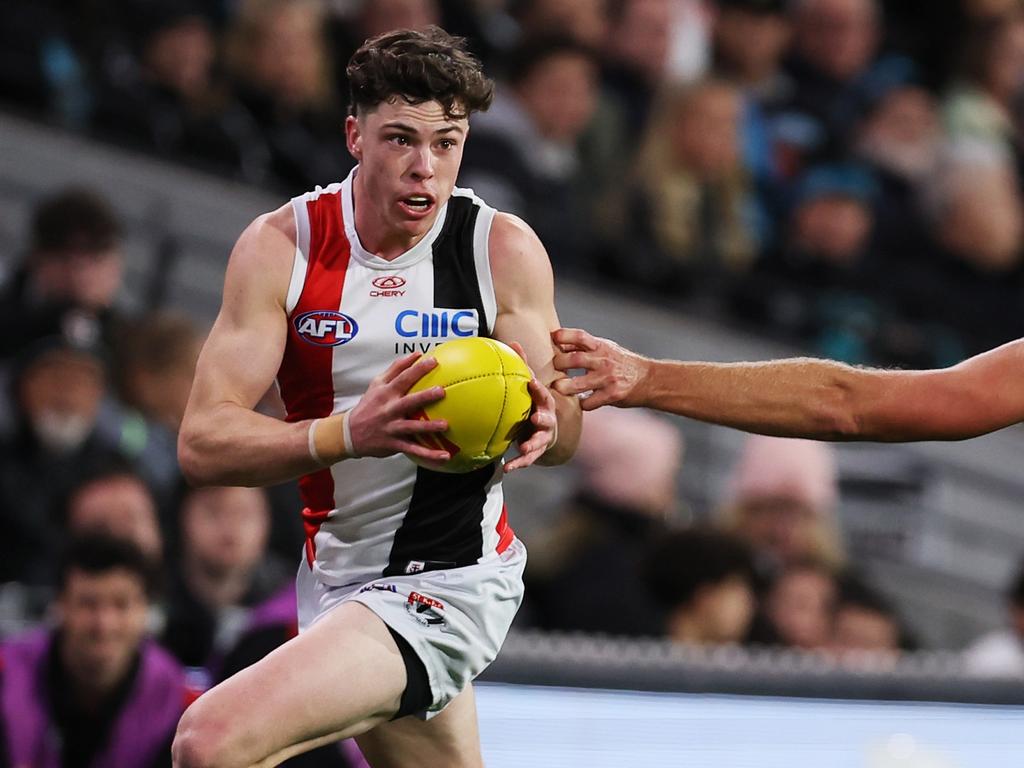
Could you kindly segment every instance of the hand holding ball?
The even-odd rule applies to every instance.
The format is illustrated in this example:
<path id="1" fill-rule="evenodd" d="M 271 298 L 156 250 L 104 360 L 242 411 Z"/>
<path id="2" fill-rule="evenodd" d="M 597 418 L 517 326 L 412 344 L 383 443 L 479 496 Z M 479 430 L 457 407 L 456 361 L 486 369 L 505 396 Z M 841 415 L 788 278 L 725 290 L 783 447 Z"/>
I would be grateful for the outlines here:
<path id="1" fill-rule="evenodd" d="M 494 339 L 473 337 L 442 343 L 430 353 L 439 363 L 410 388 L 410 394 L 439 385 L 445 389 L 445 398 L 425 406 L 419 418 L 447 420 L 448 428 L 444 433 L 419 435 L 418 440 L 427 447 L 447 449 L 452 458 L 442 465 L 421 464 L 437 471 L 459 473 L 475 470 L 500 458 L 518 435 L 522 425 L 530 416 L 532 401 L 528 388 L 532 375 L 525 361 L 508 346 Z"/>

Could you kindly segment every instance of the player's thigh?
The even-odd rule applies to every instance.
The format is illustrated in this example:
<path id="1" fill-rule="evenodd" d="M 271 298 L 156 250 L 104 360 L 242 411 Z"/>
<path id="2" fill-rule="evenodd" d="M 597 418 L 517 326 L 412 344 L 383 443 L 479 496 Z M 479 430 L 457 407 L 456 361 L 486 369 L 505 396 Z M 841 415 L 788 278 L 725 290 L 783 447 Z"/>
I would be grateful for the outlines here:
<path id="1" fill-rule="evenodd" d="M 306 631 L 204 694 L 186 711 L 178 735 L 216 764 L 245 765 L 260 763 L 281 752 L 294 753 L 289 747 L 307 742 L 310 748 L 328 733 L 338 738 L 354 735 L 387 720 L 396 712 L 406 684 L 406 670 L 400 653 L 385 624 L 365 606 L 350 601 L 335 608 Z"/>
<path id="2" fill-rule="evenodd" d="M 358 737 L 356 741 L 367 760 L 375 768 L 422 768 L 426 766 L 444 766 L 448 768 L 482 768 L 483 763 L 480 745 L 475 696 L 471 685 L 453 699 L 449 705 L 432 719 L 424 721 L 414 716 L 409 716 L 381 724 Z"/>

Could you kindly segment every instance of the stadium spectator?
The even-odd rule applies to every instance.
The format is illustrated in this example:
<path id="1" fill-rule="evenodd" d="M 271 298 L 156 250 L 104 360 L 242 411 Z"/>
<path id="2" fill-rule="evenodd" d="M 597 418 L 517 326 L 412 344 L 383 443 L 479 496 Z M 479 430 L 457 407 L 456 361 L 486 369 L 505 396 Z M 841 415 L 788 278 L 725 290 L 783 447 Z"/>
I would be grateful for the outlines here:
<path id="1" fill-rule="evenodd" d="M 740 118 L 743 104 L 737 88 L 723 81 L 707 81 L 670 91 L 653 119 L 626 193 L 627 201 L 618 208 L 626 219 L 612 269 L 614 275 L 673 298 L 694 294 L 706 301 L 720 297 L 735 274 L 743 272 L 757 254 L 757 204 L 749 175 L 741 162 Z"/>
<path id="2" fill-rule="evenodd" d="M 929 260 L 918 271 L 920 300 L 932 318 L 955 318 L 956 327 L 969 341 L 969 350 L 978 351 L 1020 336 L 1024 330 L 1019 314 L 1019 297 L 1024 276 L 1021 260 L 1024 241 L 1024 212 L 1018 178 L 1010 157 L 996 144 L 965 140 L 954 145 L 945 153 L 926 187 L 926 210 L 939 246 L 923 255 Z"/>
<path id="3" fill-rule="evenodd" d="M 772 131 L 781 172 L 788 178 L 794 178 L 811 164 L 842 159 L 849 147 L 850 135 L 864 111 L 866 99 L 879 84 L 903 77 L 910 63 L 902 57 L 887 56 L 876 61 L 881 34 L 881 13 L 875 0 L 798 0 L 791 5 L 795 49 L 786 69 L 795 85 L 788 97 L 770 105 Z"/>
<path id="4" fill-rule="evenodd" d="M 331 71 L 332 59 L 324 27 L 324 6 L 316 0 L 245 0 L 240 3 L 227 39 L 227 63 L 242 102 L 255 117 L 270 148 L 272 173 L 282 187 L 293 192 L 342 180 L 354 163 L 348 153 L 343 132 L 344 112 L 337 99 Z"/>
<path id="5" fill-rule="evenodd" d="M 245 628 L 250 610 L 273 594 L 288 578 L 287 569 L 276 559 L 268 556 L 266 550 L 269 527 L 269 507 L 263 490 L 254 488 L 211 487 L 192 490 L 183 501 L 180 518 L 182 531 L 181 556 L 172 580 L 163 643 L 187 666 L 216 668 L 219 659 Z"/>
<path id="6" fill-rule="evenodd" d="M 713 29 L 714 38 L 713 63 L 715 74 L 739 86 L 747 94 L 757 99 L 772 102 L 789 97 L 793 84 L 782 67 L 782 62 L 791 38 L 790 22 L 785 13 L 785 0 L 718 0 L 718 12 Z"/>
<path id="7" fill-rule="evenodd" d="M 473 142 L 467 142 L 459 184 L 471 187 L 492 205 L 528 218 L 556 264 L 579 262 L 587 249 L 586 242 L 590 229 L 585 225 L 581 196 L 589 179 L 589 171 L 581 160 L 579 143 L 596 107 L 598 69 L 590 50 L 568 37 L 548 37 L 526 42 L 510 56 L 506 88 L 500 89 L 490 110 L 473 116 Z"/>
<path id="8" fill-rule="evenodd" d="M 1019 10 L 982 22 L 970 34 L 967 44 L 963 78 L 952 90 L 943 108 L 947 132 L 953 140 L 972 139 L 989 142 L 1000 146 L 1007 152 L 1013 152 L 1017 131 L 1014 124 L 1014 115 L 1018 111 L 1024 73 L 1024 13 Z"/>
<path id="9" fill-rule="evenodd" d="M 218 44 L 214 28 L 202 5 L 192 0 L 173 0 L 169 2 L 147 3 L 137 11 L 136 55 L 125 58 L 125 65 L 110 71 L 98 86 L 94 122 L 101 131 L 157 153 L 202 166 L 253 183 L 264 183 L 269 172 L 269 151 L 252 115 L 235 100 L 216 70 Z"/>
<path id="10" fill-rule="evenodd" d="M 832 569 L 815 560 L 804 560 L 790 563 L 778 574 L 762 601 L 759 614 L 748 639 L 753 643 L 781 645 L 806 650 L 825 650 L 831 642 L 837 589 L 836 578 Z"/>
<path id="11" fill-rule="evenodd" d="M 854 662 L 871 660 L 876 663 L 894 661 L 902 651 L 906 639 L 894 607 L 878 592 L 857 579 L 845 577 L 840 580 L 835 607 L 829 651 L 842 660 Z"/>
<path id="12" fill-rule="evenodd" d="M 196 363 L 204 338 L 190 318 L 181 314 L 159 312 L 144 317 L 134 324 L 130 334 L 124 334 L 119 338 L 116 353 L 118 390 L 121 401 L 171 433 L 177 434 L 189 395 Z"/>
<path id="13" fill-rule="evenodd" d="M 669 0 L 618 0 L 609 4 L 608 31 L 602 49 L 607 56 L 603 60 L 602 86 L 606 95 L 612 102 L 629 135 L 634 137 L 644 134 L 656 94 L 663 84 L 671 50 L 672 4 Z"/>
<path id="14" fill-rule="evenodd" d="M 527 595 L 525 605 L 537 624 L 546 629 L 598 632 L 619 635 L 660 636 L 664 631 L 664 613 L 650 594 L 645 578 L 646 560 L 651 544 L 667 534 L 667 521 L 679 504 L 676 483 L 682 460 L 682 440 L 678 430 L 661 419 L 642 411 L 614 411 L 610 409 L 585 416 L 583 434 L 573 462 L 580 472 L 576 495 L 547 533 L 529 540 L 531 564 L 526 574 Z"/>
<path id="15" fill-rule="evenodd" d="M 789 565 L 813 558 L 837 567 L 843 563 L 844 555 L 835 517 L 838 498 L 838 481 L 833 448 L 825 443 L 752 435 L 747 440 L 731 477 L 719 514 L 724 528 L 738 534 L 753 547 L 760 578 L 770 580 L 774 573 Z"/>
<path id="16" fill-rule="evenodd" d="M 4 525 L 4 535 L 0 539 L 0 582 L 16 580 L 35 585 L 52 585 L 53 569 L 60 536 L 63 503 L 69 490 L 90 474 L 92 466 L 120 455 L 117 445 L 107 441 L 97 430 L 97 417 L 106 386 L 103 354 L 93 340 L 53 336 L 35 342 L 19 356 L 11 388 L 16 410 L 14 431 L 0 440 L 0 518 Z"/>
<path id="17" fill-rule="evenodd" d="M 992 631 L 976 639 L 963 652 L 964 663 L 967 670 L 975 674 L 994 677 L 1024 677 L 1024 564 L 1010 584 L 1005 596 L 1008 622 L 1007 626 Z"/>
<path id="18" fill-rule="evenodd" d="M 523 38 L 534 39 L 555 33 L 567 35 L 582 44 L 596 50 L 603 46 L 609 31 L 608 10 L 609 0 L 526 0 L 517 4 L 516 17 L 521 27 Z"/>
<path id="19" fill-rule="evenodd" d="M 2 647 L 2 713 L 6 764 L 14 766 L 94 766 L 98 768 L 144 768 L 170 764 L 170 745 L 179 717 L 196 694 L 186 684 L 184 671 L 164 650 L 146 638 L 147 609 L 152 598 L 154 578 L 152 563 L 128 541 L 95 535 L 78 539 L 71 545 L 62 564 L 56 608 L 58 623 L 56 629 L 43 629 L 6 640 Z"/>
<path id="20" fill-rule="evenodd" d="M 755 598 L 752 585 L 753 563 L 751 552 L 741 540 L 720 532 L 695 529 L 672 532 L 656 542 L 648 556 L 647 574 L 650 591 L 666 611 L 665 634 L 674 642 L 692 644 L 726 644 L 742 642 L 747 635 L 755 608 Z"/>
<path id="21" fill-rule="evenodd" d="M 120 225 L 113 211 L 104 199 L 92 191 L 80 188 L 68 188 L 42 200 L 33 211 L 30 238 L 27 255 L 0 297 L 0 357 L 10 357 L 34 339 L 62 332 L 80 335 L 90 332 L 88 325 L 98 325 L 100 335 L 110 346 L 117 316 L 115 305 L 122 285 L 122 257 L 120 242 Z"/>
<path id="22" fill-rule="evenodd" d="M 66 529 L 72 536 L 96 532 L 129 540 L 154 564 L 161 563 L 163 552 L 163 540 L 158 518 L 156 502 L 148 486 L 128 465 L 115 462 L 96 472 L 77 486 L 70 495 L 67 505 Z"/>

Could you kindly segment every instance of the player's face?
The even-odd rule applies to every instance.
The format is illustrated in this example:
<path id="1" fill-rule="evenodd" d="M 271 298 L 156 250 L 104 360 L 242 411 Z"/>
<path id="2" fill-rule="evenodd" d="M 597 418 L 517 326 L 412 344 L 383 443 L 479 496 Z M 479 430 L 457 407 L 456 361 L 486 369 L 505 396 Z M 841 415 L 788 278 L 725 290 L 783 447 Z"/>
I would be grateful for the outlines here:
<path id="1" fill-rule="evenodd" d="M 72 675 L 87 685 L 102 689 L 116 684 L 128 668 L 137 651 L 145 633 L 148 603 L 140 577 L 124 569 L 114 569 L 109 572 L 96 574 L 75 570 L 70 572 L 59 600 L 62 636 L 62 656 Z"/>
<path id="2" fill-rule="evenodd" d="M 395 234 L 415 238 L 423 235 L 430 229 L 440 209 L 450 197 L 458 174 L 468 127 L 467 118 L 456 120 L 446 116 L 442 105 L 435 101 L 412 105 L 398 99 L 390 103 L 386 102 L 357 118 L 349 117 L 346 126 L 349 149 L 360 165 L 358 178 L 366 199 L 374 207 L 373 220 L 384 228 L 384 236 Z"/>

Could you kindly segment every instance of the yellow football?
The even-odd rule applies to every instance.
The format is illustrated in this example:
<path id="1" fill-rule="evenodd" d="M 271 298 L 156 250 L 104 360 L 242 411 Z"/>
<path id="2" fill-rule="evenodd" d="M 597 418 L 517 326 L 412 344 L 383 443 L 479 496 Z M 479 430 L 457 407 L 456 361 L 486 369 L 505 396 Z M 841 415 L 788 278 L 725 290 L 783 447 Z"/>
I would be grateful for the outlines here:
<path id="1" fill-rule="evenodd" d="M 531 412 L 532 402 L 528 389 L 531 373 L 524 360 L 504 343 L 488 338 L 470 337 L 441 343 L 429 354 L 437 359 L 438 365 L 418 381 L 409 391 L 414 392 L 437 386 L 445 387 L 445 398 L 427 405 L 418 416 L 425 419 L 445 419 L 449 426 L 445 432 L 423 435 L 418 439 L 424 446 L 449 450 L 452 458 L 442 465 L 429 464 L 410 456 L 417 463 L 441 472 L 464 473 L 483 467 L 502 456 Z"/>

